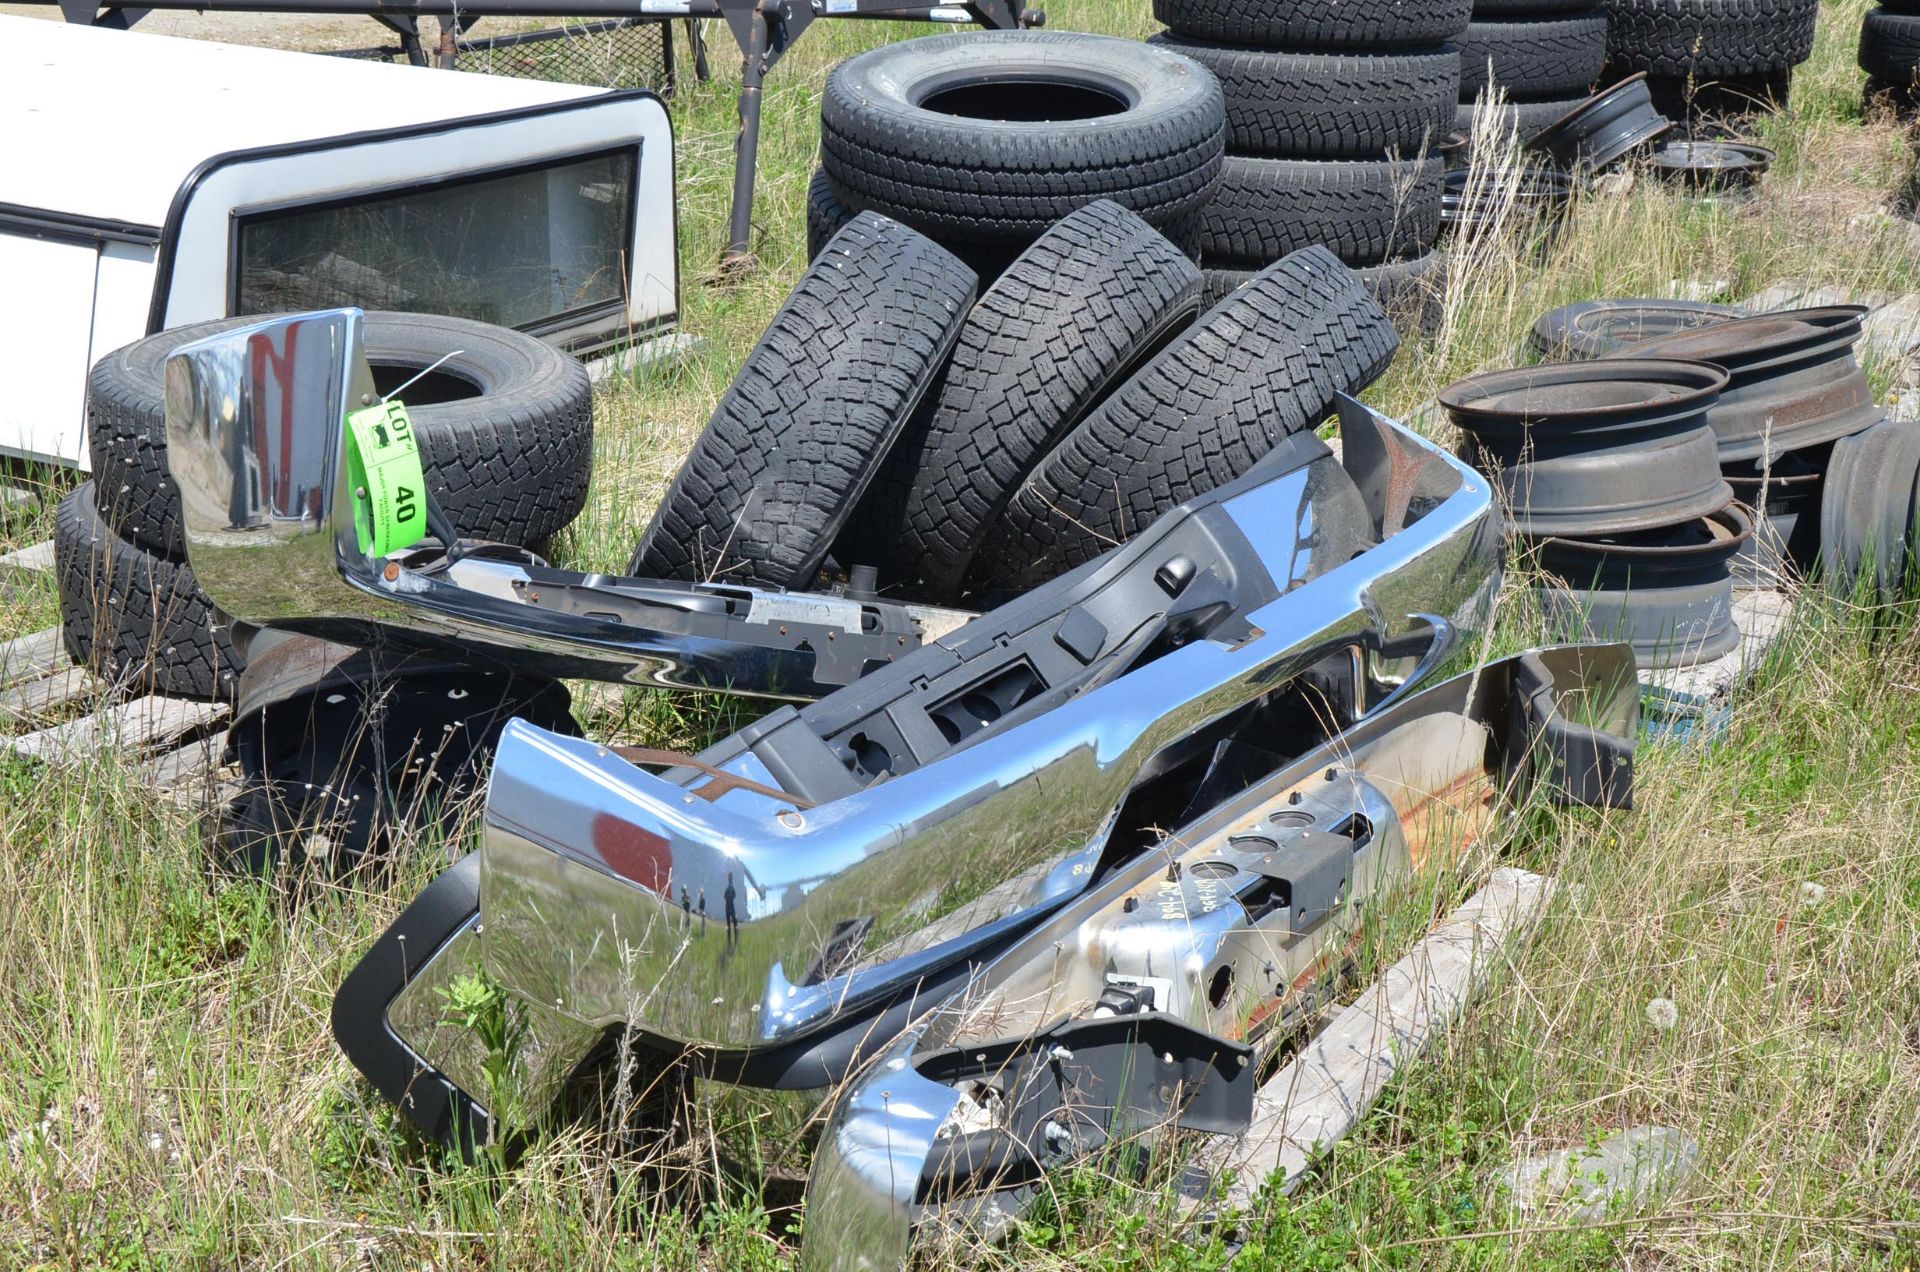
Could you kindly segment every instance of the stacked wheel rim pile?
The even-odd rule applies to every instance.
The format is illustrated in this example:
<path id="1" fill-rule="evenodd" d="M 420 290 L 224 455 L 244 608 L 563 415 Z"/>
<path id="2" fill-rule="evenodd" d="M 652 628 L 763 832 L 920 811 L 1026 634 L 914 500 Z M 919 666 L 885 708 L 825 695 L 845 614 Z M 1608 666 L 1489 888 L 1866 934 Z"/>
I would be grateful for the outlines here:
<path id="1" fill-rule="evenodd" d="M 1723 474 L 1755 518 L 1756 537 L 1734 565 L 1743 578 L 1765 585 L 1809 573 L 1822 562 L 1831 581 L 1846 591 L 1861 577 L 1891 595 L 1904 577 L 1919 452 L 1912 445 L 1913 424 L 1888 420 L 1854 354 L 1868 310 L 1858 306 L 1830 306 L 1726 320 L 1630 346 L 1618 356 L 1691 358 L 1710 361 L 1729 370 L 1731 382 L 1710 414 Z"/>
<path id="2" fill-rule="evenodd" d="M 1820 0 L 1603 0 L 1609 16 L 1609 72 L 1616 77 L 1645 71 L 1658 108 L 1676 120 L 1745 113 L 1787 102 L 1793 68 L 1810 58 Z"/>
<path id="3" fill-rule="evenodd" d="M 1595 0 L 1474 0 L 1472 21 L 1460 38 L 1462 69 L 1460 104 L 1456 128 L 1470 133 L 1475 107 L 1496 88 L 1504 102 L 1499 108 L 1498 132 L 1525 141 L 1580 106 L 1602 74 L 1608 56 L 1608 18 Z"/>
<path id="4" fill-rule="evenodd" d="M 1869 76 L 1865 92 L 1869 100 L 1882 99 L 1902 112 L 1911 112 L 1920 98 L 1920 0 L 1884 0 L 1881 5 L 1869 11 L 1864 18 L 1858 56 L 1859 65 Z"/>
<path id="5" fill-rule="evenodd" d="M 1154 15 L 1170 29 L 1148 43 L 1186 55 L 1213 72 L 1226 95 L 1227 153 L 1219 187 L 1198 220 L 1197 242 L 1211 298 L 1224 295 L 1285 254 L 1319 243 L 1356 269 L 1373 294 L 1401 315 L 1416 312 L 1419 299 L 1438 286 L 1442 161 L 1438 151 L 1449 135 L 1461 68 L 1452 41 L 1466 24 L 1469 0 L 1155 0 Z"/>
<path id="6" fill-rule="evenodd" d="M 1720 473 L 1708 414 L 1729 382 L 1726 370 L 1702 363 L 1639 359 L 1551 364 L 1472 376 L 1443 390 L 1439 400 L 1468 438 L 1462 454 L 1494 479 L 1506 496 L 1514 531 L 1543 575 L 1540 597 L 1550 618 L 1591 638 L 1628 641 L 1642 667 L 1680 667 L 1722 656 L 1738 645 L 1730 561 L 1751 536 L 1751 523 Z"/>
<path id="7" fill-rule="evenodd" d="M 1843 305 L 1757 315 L 1686 302 L 1610 301 L 1569 306 L 1543 316 L 1535 329 L 1535 343 L 1550 355 L 1586 358 L 1470 377 L 1444 390 L 1439 400 L 1468 438 L 1462 454 L 1496 480 L 1512 510 L 1513 526 L 1546 577 L 1541 591 L 1548 613 L 1596 638 L 1627 638 L 1647 667 L 1686 666 L 1728 653 L 1740 639 L 1732 604 L 1735 583 L 1769 588 L 1823 565 L 1832 584 L 1893 598 L 1904 587 L 1920 536 L 1920 424 L 1892 421 L 1878 404 L 1854 352 L 1866 310 Z"/>
<path id="8" fill-rule="evenodd" d="M 842 62 L 829 76 L 822 102 L 820 166 L 810 183 L 807 210 L 809 260 L 860 211 L 876 211 L 938 242 L 989 282 L 1057 220 L 1102 197 L 1133 212 L 1183 248 L 1190 248 L 1196 218 L 1220 178 L 1225 126 L 1221 88 L 1203 68 L 1174 52 L 1116 38 L 1076 33 L 1022 31 L 935 36 L 882 46 Z"/>
<path id="9" fill-rule="evenodd" d="M 1093 560 L 1180 503 L 1230 481 L 1331 414 L 1337 392 L 1357 392 L 1388 368 L 1399 336 L 1352 272 L 1319 246 L 1292 253 L 1203 313 L 1200 272 L 1188 257 L 1135 213 L 1104 199 L 1074 211 L 1047 230 L 976 298 L 977 276 L 957 257 L 908 227 L 873 213 L 860 213 L 825 244 L 747 361 L 679 472 L 635 552 L 633 574 L 806 589 L 839 575 L 895 598 L 982 605 Z"/>
<path id="10" fill-rule="evenodd" d="M 88 378 L 88 431 L 92 479 L 61 501 L 56 518 L 55 553 L 64 642 L 75 662 L 92 669 L 115 688 L 193 698 L 230 698 L 243 660 L 228 624 L 200 589 L 187 562 L 179 496 L 167 472 L 163 366 L 170 353 L 194 340 L 257 320 L 233 319 L 184 326 L 136 342 L 101 359 Z M 591 391 L 585 371 L 576 360 L 530 337 L 482 323 L 429 315 L 370 313 L 365 327 L 368 355 L 382 392 L 426 371 L 405 393 L 433 493 L 454 524 L 468 537 L 526 545 L 542 543 L 570 523 L 584 504 L 593 451 Z"/>

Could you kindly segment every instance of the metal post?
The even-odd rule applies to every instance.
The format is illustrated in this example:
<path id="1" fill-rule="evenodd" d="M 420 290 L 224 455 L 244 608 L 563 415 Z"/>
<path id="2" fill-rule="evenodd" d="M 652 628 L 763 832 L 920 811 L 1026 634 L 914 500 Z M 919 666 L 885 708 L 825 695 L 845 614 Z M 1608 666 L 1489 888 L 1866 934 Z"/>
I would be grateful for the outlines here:
<path id="1" fill-rule="evenodd" d="M 750 33 L 744 53 L 742 86 L 739 102 L 740 133 L 737 141 L 736 160 L 729 227 L 729 244 L 721 264 L 722 277 L 737 277 L 751 270 L 754 263 L 751 251 L 751 220 L 763 99 L 762 90 L 769 39 L 769 25 L 764 5 L 773 0 L 763 0 L 752 11 Z"/>

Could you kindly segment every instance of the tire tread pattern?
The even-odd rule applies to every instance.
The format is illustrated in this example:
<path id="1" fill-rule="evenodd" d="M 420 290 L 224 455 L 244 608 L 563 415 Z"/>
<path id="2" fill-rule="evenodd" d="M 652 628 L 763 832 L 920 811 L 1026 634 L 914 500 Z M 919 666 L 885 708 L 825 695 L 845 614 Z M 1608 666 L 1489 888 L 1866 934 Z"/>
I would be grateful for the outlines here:
<path id="1" fill-rule="evenodd" d="M 1198 267 L 1157 231 L 1117 204 L 1102 200 L 1079 210 L 1049 230 L 983 295 L 966 322 L 947 369 L 903 434 L 849 534 L 849 553 L 880 566 L 883 583 L 904 586 L 909 597 L 939 604 L 955 603 L 967 566 L 1015 492 L 1048 450 L 1093 409 L 1127 369 L 1197 313 L 1202 280 Z"/>
<path id="2" fill-rule="evenodd" d="M 1380 50 L 1388 47 L 1428 44 L 1452 40 L 1469 24 L 1474 0 L 1280 0 L 1153 0 L 1154 17 L 1175 33 L 1192 39 L 1267 48 Z"/>
<path id="3" fill-rule="evenodd" d="M 1610 23 L 1609 46 L 1612 63 L 1622 72 L 1645 71 L 1660 79 L 1744 75 L 1783 70 L 1803 63 L 1811 56 L 1820 0 L 1604 0 Z"/>
<path id="4" fill-rule="evenodd" d="M 1411 155 L 1446 139 L 1460 94 L 1461 62 L 1456 48 L 1445 45 L 1393 53 L 1333 52 L 1292 52 L 1209 44 L 1161 34 L 1147 41 L 1193 58 L 1216 75 L 1225 94 L 1228 150 L 1232 154 L 1292 158 L 1376 158 L 1390 151 Z"/>
<path id="5" fill-rule="evenodd" d="M 976 560 L 975 576 L 986 587 L 1025 589 L 1094 558 L 1149 526 L 1157 515 L 1241 475 L 1285 437 L 1318 424 L 1332 411 L 1335 392 L 1358 392 L 1387 370 L 1400 344 L 1386 312 L 1365 293 L 1358 279 L 1325 248 L 1313 247 L 1286 257 L 1213 308 L 1096 409 L 1053 450 L 1017 493 L 992 540 Z"/>
<path id="6" fill-rule="evenodd" d="M 766 587 L 804 588 L 811 582 L 832 542 L 947 357 L 974 300 L 976 275 L 948 252 L 903 225 L 863 212 L 838 232 L 804 274 L 743 366 L 683 464 L 637 547 L 628 572 L 634 576 L 697 581 L 710 579 Z"/>
<path id="7" fill-rule="evenodd" d="M 178 697 L 218 699 L 231 698 L 241 664 L 226 627 L 186 564 L 145 550 L 114 533 L 100 515 L 93 482 L 87 482 L 59 501 L 55 519 L 55 570 L 64 646 L 75 663 L 91 670 L 112 686 Z"/>
<path id="8" fill-rule="evenodd" d="M 1602 12 L 1562 17 L 1510 18 L 1474 21 L 1459 39 L 1462 67 L 1460 98 L 1472 102 L 1493 82 L 1514 98 L 1561 97 L 1584 94 L 1601 75 L 1608 56 L 1608 19 Z"/>
<path id="9" fill-rule="evenodd" d="M 1272 262 L 1291 252 L 1321 243 L 1348 265 L 1373 265 L 1392 258 L 1424 254 L 1438 239 L 1444 190 L 1444 162 L 1439 158 L 1368 161 L 1287 160 L 1229 156 L 1218 192 L 1203 214 L 1199 243 L 1203 263 L 1223 258 L 1241 261 Z"/>

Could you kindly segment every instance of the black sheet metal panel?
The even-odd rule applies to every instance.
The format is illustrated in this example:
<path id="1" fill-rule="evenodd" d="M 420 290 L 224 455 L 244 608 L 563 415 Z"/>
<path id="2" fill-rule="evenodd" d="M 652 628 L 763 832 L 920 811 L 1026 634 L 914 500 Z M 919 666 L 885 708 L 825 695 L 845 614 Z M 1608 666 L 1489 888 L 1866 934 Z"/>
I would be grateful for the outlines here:
<path id="1" fill-rule="evenodd" d="M 1510 506 L 1514 530 L 1526 536 L 1615 534 L 1670 526 L 1703 517 L 1730 504 L 1734 495 L 1721 473 L 1707 417 L 1728 377 L 1719 367 L 1671 361 L 1638 360 L 1549 364 L 1474 375 L 1442 390 L 1438 400 L 1468 439 L 1461 454 L 1494 479 Z"/>
<path id="2" fill-rule="evenodd" d="M 1713 515 L 1670 529 L 1592 539 L 1550 538 L 1538 542 L 1538 566 L 1556 582 L 1540 589 L 1548 615 L 1594 639 L 1616 639 L 1630 644 L 1642 669 L 1688 666 L 1718 658 L 1736 648 L 1741 635 L 1734 620 L 1731 562 L 1752 536 L 1752 522 L 1743 510 L 1731 505 Z"/>
<path id="3" fill-rule="evenodd" d="M 1548 312 L 1535 322 L 1531 339 L 1536 350 L 1551 358 L 1592 359 L 1602 357 L 1632 344 L 1745 316 L 1745 311 L 1731 306 L 1684 300 L 1645 298 L 1624 298 L 1571 303 Z"/>
<path id="4" fill-rule="evenodd" d="M 1577 107 L 1526 141 L 1526 147 L 1571 170 L 1599 171 L 1666 134 L 1674 124 L 1654 107 L 1644 73 L 1636 74 L 1580 103 Z"/>
<path id="5" fill-rule="evenodd" d="M 1920 547 L 1920 422 L 1888 419 L 1834 445 L 1820 507 L 1821 551 L 1830 586 L 1845 596 L 1868 584 L 1884 600 L 1898 599 L 1907 586 L 1916 549 Z"/>
<path id="6" fill-rule="evenodd" d="M 1645 341 L 1607 356 L 1620 359 L 1670 358 L 1701 361 L 1725 367 L 1730 380 L 1707 417 L 1717 437 L 1721 462 L 1767 459 L 1858 433 L 1885 416 L 1854 353 L 1868 309 L 1861 306 L 1832 306 L 1785 311 L 1741 319 Z"/>

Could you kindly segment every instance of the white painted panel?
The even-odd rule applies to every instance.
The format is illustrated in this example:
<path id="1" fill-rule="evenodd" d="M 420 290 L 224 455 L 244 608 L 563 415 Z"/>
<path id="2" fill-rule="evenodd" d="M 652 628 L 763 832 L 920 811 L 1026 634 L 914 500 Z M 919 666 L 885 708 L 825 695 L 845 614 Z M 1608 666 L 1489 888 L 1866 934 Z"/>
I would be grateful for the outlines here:
<path id="1" fill-rule="evenodd" d="M 9 301 L 0 308 L 0 453 L 66 463 L 80 462 L 85 456 L 84 396 L 94 305 L 98 248 L 0 234 L 0 279 L 5 279 Z"/>
<path id="2" fill-rule="evenodd" d="M 178 188 L 201 162 L 219 153 L 521 108 L 592 95 L 599 90 L 529 80 L 407 67 L 0 15 L 0 139 L 8 161 L 0 167 L 0 202 L 159 227 Z"/>
<path id="3" fill-rule="evenodd" d="M 637 96 L 613 101 L 588 101 L 546 114 L 500 121 L 467 121 L 431 135 L 361 143 L 320 151 L 242 159 L 210 171 L 195 187 L 180 219 L 164 326 L 227 316 L 232 218 L 237 211 L 321 198 L 340 198 L 428 183 L 440 179 L 640 142 L 640 159 L 635 196 L 637 205 L 630 277 L 629 324 L 641 329 L 677 312 L 677 263 L 671 122 L 656 98 Z"/>

